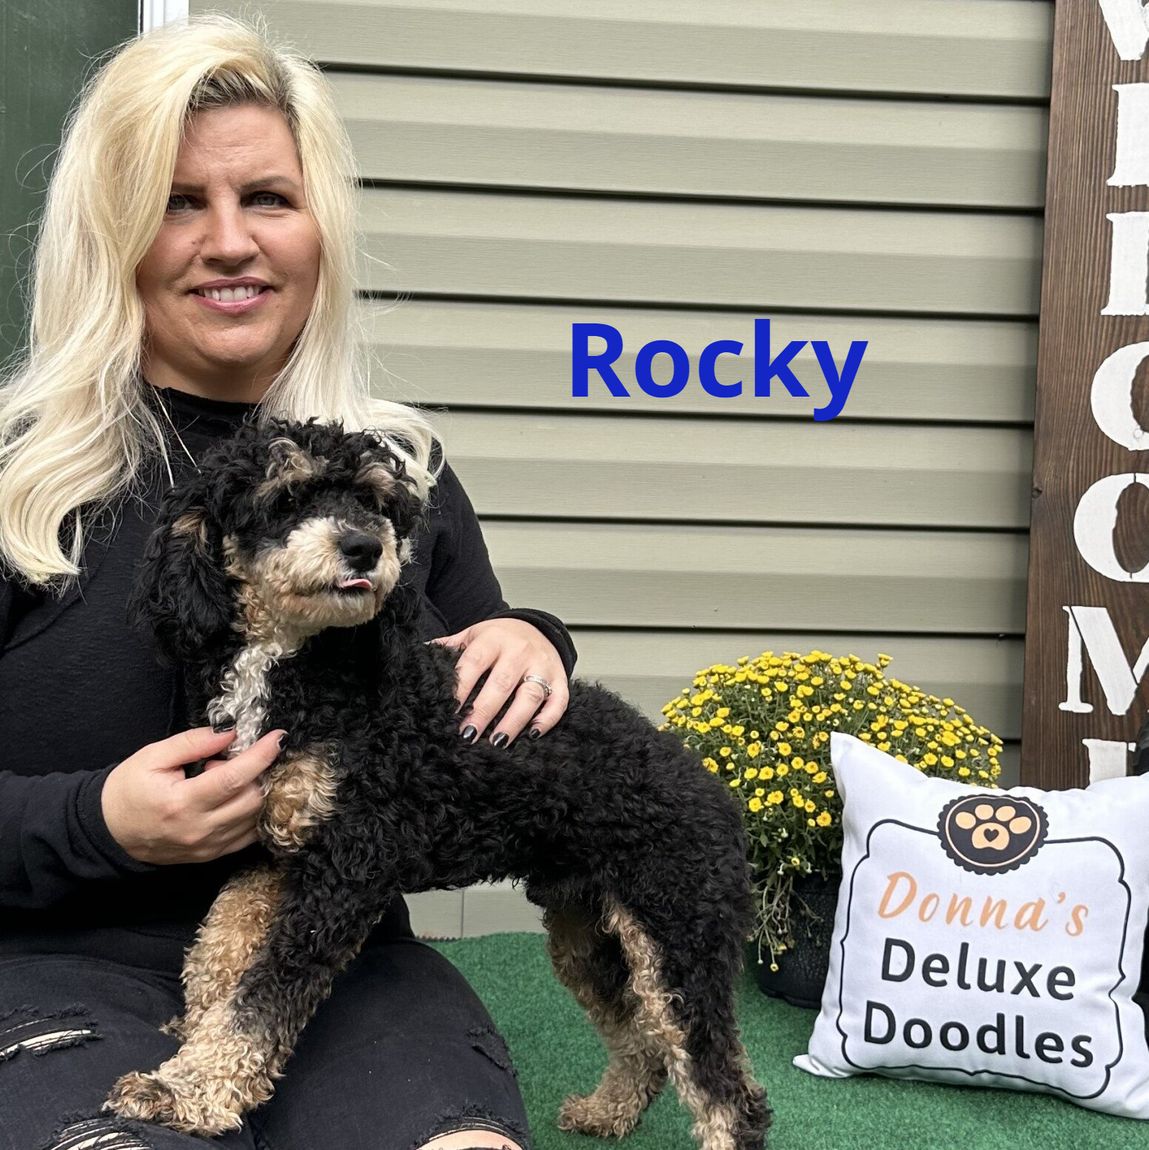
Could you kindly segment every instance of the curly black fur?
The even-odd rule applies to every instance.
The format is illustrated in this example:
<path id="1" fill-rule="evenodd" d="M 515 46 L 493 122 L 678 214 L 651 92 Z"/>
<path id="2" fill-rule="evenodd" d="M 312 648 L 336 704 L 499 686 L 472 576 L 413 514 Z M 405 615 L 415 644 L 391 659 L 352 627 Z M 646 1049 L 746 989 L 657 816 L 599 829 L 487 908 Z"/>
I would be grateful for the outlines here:
<path id="1" fill-rule="evenodd" d="M 314 827 L 304 850 L 278 856 L 286 875 L 285 894 L 265 944 L 240 984 L 241 1009 L 252 1028 L 287 1048 L 395 893 L 455 888 L 485 880 L 522 879 L 529 897 L 553 914 L 590 924 L 581 969 L 580 997 L 607 1018 L 631 1019 L 635 1006 L 623 950 L 602 924 L 607 907 L 622 906 L 654 945 L 672 1019 L 683 1033 L 693 1079 L 705 1100 L 737 1113 L 732 1149 L 760 1150 L 770 1115 L 763 1091 L 748 1078 L 733 1012 L 733 986 L 752 912 L 741 820 L 728 791 L 671 733 L 660 732 L 608 689 L 574 680 L 567 712 L 546 738 L 517 740 L 503 749 L 459 739 L 453 652 L 419 641 L 413 595 L 400 582 L 368 623 L 323 629 L 268 672 L 265 729 L 287 729 L 285 752 L 319 743 L 338 746 L 336 815 Z M 224 669 L 247 640 L 237 612 L 237 582 L 224 573 L 220 550 L 225 536 L 247 554 L 278 545 L 308 516 L 333 516 L 371 534 L 383 515 L 401 540 L 413 531 L 421 509 L 397 457 L 374 436 L 315 422 L 273 424 L 266 432 L 248 425 L 203 458 L 200 474 L 168 496 L 132 608 L 151 625 L 169 656 L 185 664 L 192 717 L 202 722 Z M 323 473 L 267 499 L 254 495 L 273 465 L 276 439 L 287 439 L 327 463 Z M 368 507 L 352 481 L 365 459 L 384 463 L 396 479 L 381 505 Z M 201 533 L 174 533 L 171 525 L 188 515 L 202 521 Z"/>

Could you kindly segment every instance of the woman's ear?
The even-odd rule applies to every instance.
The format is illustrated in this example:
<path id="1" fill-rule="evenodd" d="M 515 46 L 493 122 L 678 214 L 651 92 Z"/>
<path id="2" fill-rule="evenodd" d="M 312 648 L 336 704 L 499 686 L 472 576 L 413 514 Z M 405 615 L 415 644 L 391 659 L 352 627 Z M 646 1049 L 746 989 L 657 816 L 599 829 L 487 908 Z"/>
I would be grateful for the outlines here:
<path id="1" fill-rule="evenodd" d="M 129 618 L 152 629 L 164 653 L 175 662 L 192 658 L 229 629 L 234 606 L 223 567 L 220 531 L 211 524 L 196 492 L 188 494 L 181 503 L 165 500 L 162 521 L 148 540 L 128 606 Z"/>

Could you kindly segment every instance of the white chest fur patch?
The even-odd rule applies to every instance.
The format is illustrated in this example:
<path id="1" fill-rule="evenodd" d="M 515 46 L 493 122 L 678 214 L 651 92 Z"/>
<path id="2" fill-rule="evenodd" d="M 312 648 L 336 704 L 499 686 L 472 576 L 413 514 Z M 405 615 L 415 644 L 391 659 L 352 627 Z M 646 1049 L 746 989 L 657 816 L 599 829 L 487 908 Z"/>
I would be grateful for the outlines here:
<path id="1" fill-rule="evenodd" d="M 241 649 L 222 677 L 220 694 L 208 704 L 208 719 L 212 724 L 229 715 L 236 720 L 236 737 L 228 750 L 228 757 L 233 757 L 253 744 L 264 732 L 268 691 L 267 682 L 270 670 L 280 658 L 294 653 L 298 646 L 277 637 L 257 642 Z"/>

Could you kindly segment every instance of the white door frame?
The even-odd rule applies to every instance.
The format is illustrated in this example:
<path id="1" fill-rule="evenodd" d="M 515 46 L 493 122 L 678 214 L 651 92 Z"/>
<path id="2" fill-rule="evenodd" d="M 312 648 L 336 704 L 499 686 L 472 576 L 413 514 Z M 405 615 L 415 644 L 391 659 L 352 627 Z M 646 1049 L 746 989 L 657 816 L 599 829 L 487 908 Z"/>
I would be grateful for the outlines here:
<path id="1" fill-rule="evenodd" d="M 139 9 L 139 32 L 146 32 L 168 23 L 187 18 L 189 14 L 189 0 L 140 0 Z"/>

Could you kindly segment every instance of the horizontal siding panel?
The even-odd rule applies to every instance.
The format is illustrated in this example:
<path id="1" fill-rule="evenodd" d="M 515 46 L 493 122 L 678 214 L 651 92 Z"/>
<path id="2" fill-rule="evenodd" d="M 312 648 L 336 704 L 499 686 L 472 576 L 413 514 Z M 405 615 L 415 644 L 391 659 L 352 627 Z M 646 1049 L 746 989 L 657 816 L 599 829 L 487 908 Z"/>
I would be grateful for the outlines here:
<path id="1" fill-rule="evenodd" d="M 555 85 L 336 74 L 331 77 L 366 179 L 607 192 L 896 204 L 1036 209 L 1043 203 L 1047 117 L 1041 108 L 743 95 Z"/>
<path id="2" fill-rule="evenodd" d="M 457 938 L 463 935 L 463 902 L 464 892 L 460 890 L 445 891 L 430 891 L 406 895 L 412 929 L 419 938 Z"/>
<path id="3" fill-rule="evenodd" d="M 432 939 L 474 937 L 497 932 L 518 931 L 542 931 L 541 909 L 528 901 L 522 889 L 508 881 L 478 884 L 461 890 L 423 892 L 406 895 L 412 928 L 418 937 Z"/>
<path id="4" fill-rule="evenodd" d="M 579 654 L 577 673 L 580 677 L 599 681 L 639 707 L 655 721 L 661 721 L 661 706 L 691 684 L 695 672 L 717 663 L 733 664 L 740 655 L 754 657 L 766 650 L 806 652 L 817 648 L 838 655 L 854 654 L 871 661 L 882 651 L 895 660 L 885 673 L 940 697 L 951 697 L 1002 738 L 1020 738 L 1021 691 L 1023 646 L 1021 640 L 915 638 L 903 636 L 716 632 L 702 634 L 575 630 L 574 637 Z"/>
<path id="5" fill-rule="evenodd" d="M 457 296 L 639 302 L 804 310 L 852 310 L 1031 316 L 1038 311 L 1042 230 L 1039 219 L 1026 216 L 589 199 L 570 197 L 373 189 L 363 191 L 361 219 L 369 251 L 360 282 L 370 290 Z"/>
<path id="6" fill-rule="evenodd" d="M 620 420 L 608 416 L 460 413 L 440 418 L 449 457 L 463 476 L 475 505 L 483 515 L 709 522 L 836 524 L 919 527 L 942 523 L 952 527 L 1028 529 L 1032 433 L 1022 429 L 943 427 L 923 431 L 892 426 L 862 427 L 843 422 L 803 423 L 744 420 Z"/>
<path id="7" fill-rule="evenodd" d="M 753 317 L 737 313 L 412 301 L 387 310 L 366 299 L 360 304 L 365 333 L 373 358 L 391 377 L 381 388 L 408 401 L 457 409 L 513 407 L 573 411 L 770 415 L 808 419 L 824 402 L 825 385 L 809 341 L 792 362 L 796 376 L 806 384 L 810 398 L 774 394 L 768 399 L 753 396 Z M 785 314 L 772 320 L 772 342 L 826 340 L 840 364 L 853 341 L 868 341 L 861 368 L 841 418 L 874 418 L 916 421 L 954 420 L 973 424 L 1033 422 L 1037 328 L 1032 322 L 866 318 Z M 620 331 L 624 347 L 614 367 L 630 395 L 615 399 L 594 373 L 586 397 L 572 398 L 572 324 L 605 322 Z M 634 358 L 644 343 L 672 338 L 687 350 L 692 362 L 690 383 L 676 396 L 658 399 L 635 385 Z M 741 354 L 717 361 L 717 378 L 726 384 L 744 383 L 741 396 L 719 398 L 707 394 L 698 383 L 698 355 L 709 342 L 726 338 L 744 344 Z"/>
<path id="8" fill-rule="evenodd" d="M 509 881 L 477 884 L 463 890 L 463 937 L 475 937 L 498 932 L 515 931 L 543 931 L 541 908 L 527 900 L 524 888 Z"/>
<path id="9" fill-rule="evenodd" d="M 487 520 L 483 531 L 508 601 L 543 606 L 573 626 L 761 631 L 949 633 L 956 635 L 1021 635 L 1025 624 L 1026 539 L 1023 535 L 971 533 L 726 527 L 667 527 L 624 524 L 524 523 Z"/>
<path id="10" fill-rule="evenodd" d="M 654 5 L 633 0 L 327 0 L 266 0 L 260 5 L 274 31 L 295 40 L 323 62 L 366 67 L 691 85 L 1038 100 L 1048 97 L 1052 34 L 1052 4 L 1044 0 L 877 0 L 866 4 L 853 0 L 775 0 L 751 5 L 742 0 L 661 0 Z M 193 0 L 193 10 L 250 8 L 248 0 Z"/>

